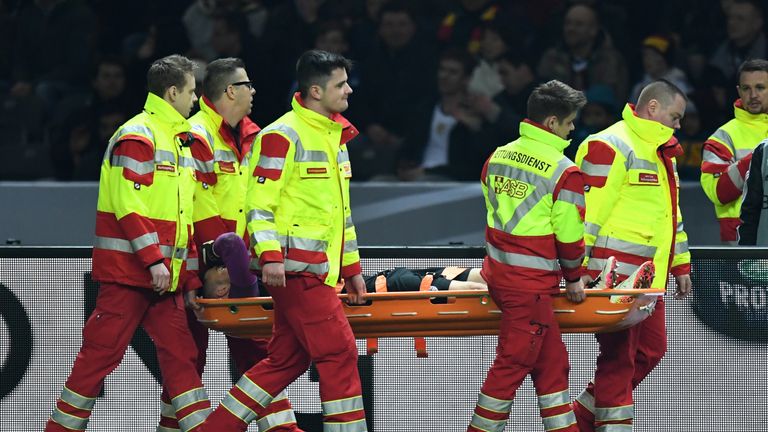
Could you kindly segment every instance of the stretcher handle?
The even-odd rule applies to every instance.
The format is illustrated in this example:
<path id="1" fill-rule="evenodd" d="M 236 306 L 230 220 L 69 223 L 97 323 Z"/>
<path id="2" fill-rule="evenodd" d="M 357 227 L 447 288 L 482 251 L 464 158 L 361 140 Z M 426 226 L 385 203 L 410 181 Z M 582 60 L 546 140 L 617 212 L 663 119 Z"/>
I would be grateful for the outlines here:
<path id="1" fill-rule="evenodd" d="M 365 295 L 364 299 L 373 301 L 380 300 L 428 299 L 439 297 L 478 298 L 489 297 L 488 290 L 456 290 L 454 291 L 429 291 L 369 293 Z M 633 296 L 647 295 L 650 296 L 662 296 L 666 293 L 664 289 L 601 289 L 599 290 L 589 289 L 584 291 L 587 297 Z M 248 297 L 246 298 L 227 299 L 226 303 L 220 299 L 197 299 L 198 303 L 204 306 L 254 305 L 267 305 L 273 303 L 271 297 Z M 347 294 L 338 294 L 339 298 L 343 300 L 347 300 Z M 565 290 L 562 288 L 557 296 L 565 296 Z"/>

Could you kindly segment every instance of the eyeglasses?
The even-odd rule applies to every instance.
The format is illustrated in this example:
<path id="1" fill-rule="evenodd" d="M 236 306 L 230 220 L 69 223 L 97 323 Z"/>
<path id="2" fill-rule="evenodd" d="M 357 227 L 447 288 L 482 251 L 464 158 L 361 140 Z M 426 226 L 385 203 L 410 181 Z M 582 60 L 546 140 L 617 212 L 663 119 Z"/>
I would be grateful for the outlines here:
<path id="1" fill-rule="evenodd" d="M 251 81 L 239 81 L 241 82 L 236 82 L 229 85 L 234 86 L 245 86 L 249 89 L 252 89 L 253 87 L 253 82 Z M 226 88 L 225 91 L 226 93 Z"/>

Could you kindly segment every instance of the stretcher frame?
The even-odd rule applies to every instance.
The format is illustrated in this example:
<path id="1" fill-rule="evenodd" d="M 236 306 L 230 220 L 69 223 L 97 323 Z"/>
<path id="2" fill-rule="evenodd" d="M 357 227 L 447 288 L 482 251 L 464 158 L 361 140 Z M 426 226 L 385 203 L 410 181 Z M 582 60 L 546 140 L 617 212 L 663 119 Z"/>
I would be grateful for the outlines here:
<path id="1" fill-rule="evenodd" d="M 480 291 L 400 292 L 371 293 L 366 295 L 367 305 L 349 305 L 345 302 L 347 294 L 338 294 L 356 338 L 459 336 L 492 335 L 498 334 L 501 311 L 491 298 L 487 290 Z M 578 304 L 571 302 L 565 298 L 565 291 L 561 289 L 559 294 L 554 296 L 553 310 L 563 333 L 598 333 L 618 331 L 638 324 L 652 313 L 657 299 L 665 294 L 664 289 L 633 289 L 627 290 L 607 289 L 585 290 L 587 300 Z M 271 338 L 273 315 L 271 296 L 236 299 L 199 299 L 202 310 L 196 312 L 198 321 L 209 328 L 237 337 Z M 433 303 L 431 299 L 441 297 L 448 298 L 446 303 Z M 624 297 L 624 303 L 611 302 L 618 296 Z"/>

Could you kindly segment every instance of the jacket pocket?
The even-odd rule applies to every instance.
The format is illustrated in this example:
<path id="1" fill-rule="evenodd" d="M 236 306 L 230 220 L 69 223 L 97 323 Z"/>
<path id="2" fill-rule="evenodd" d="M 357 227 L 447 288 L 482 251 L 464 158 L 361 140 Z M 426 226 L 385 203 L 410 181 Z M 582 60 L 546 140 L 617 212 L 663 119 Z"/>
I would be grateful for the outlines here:
<path id="1" fill-rule="evenodd" d="M 308 351 L 311 357 L 314 361 L 345 352 L 346 351 L 355 351 L 356 347 L 351 329 L 347 322 L 342 322 L 336 313 L 324 316 L 318 320 L 309 319 L 302 323 Z"/>

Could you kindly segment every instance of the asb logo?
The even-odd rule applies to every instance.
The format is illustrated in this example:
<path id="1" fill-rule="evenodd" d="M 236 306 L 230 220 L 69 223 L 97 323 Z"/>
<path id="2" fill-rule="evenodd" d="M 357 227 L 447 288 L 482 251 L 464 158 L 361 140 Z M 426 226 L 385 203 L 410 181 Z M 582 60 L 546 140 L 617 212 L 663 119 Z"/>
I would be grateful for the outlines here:
<path id="1" fill-rule="evenodd" d="M 513 198 L 521 199 L 525 197 L 530 186 L 529 184 L 518 180 L 514 180 L 505 176 L 495 175 L 494 178 L 494 191 L 496 195 L 505 194 Z"/>

